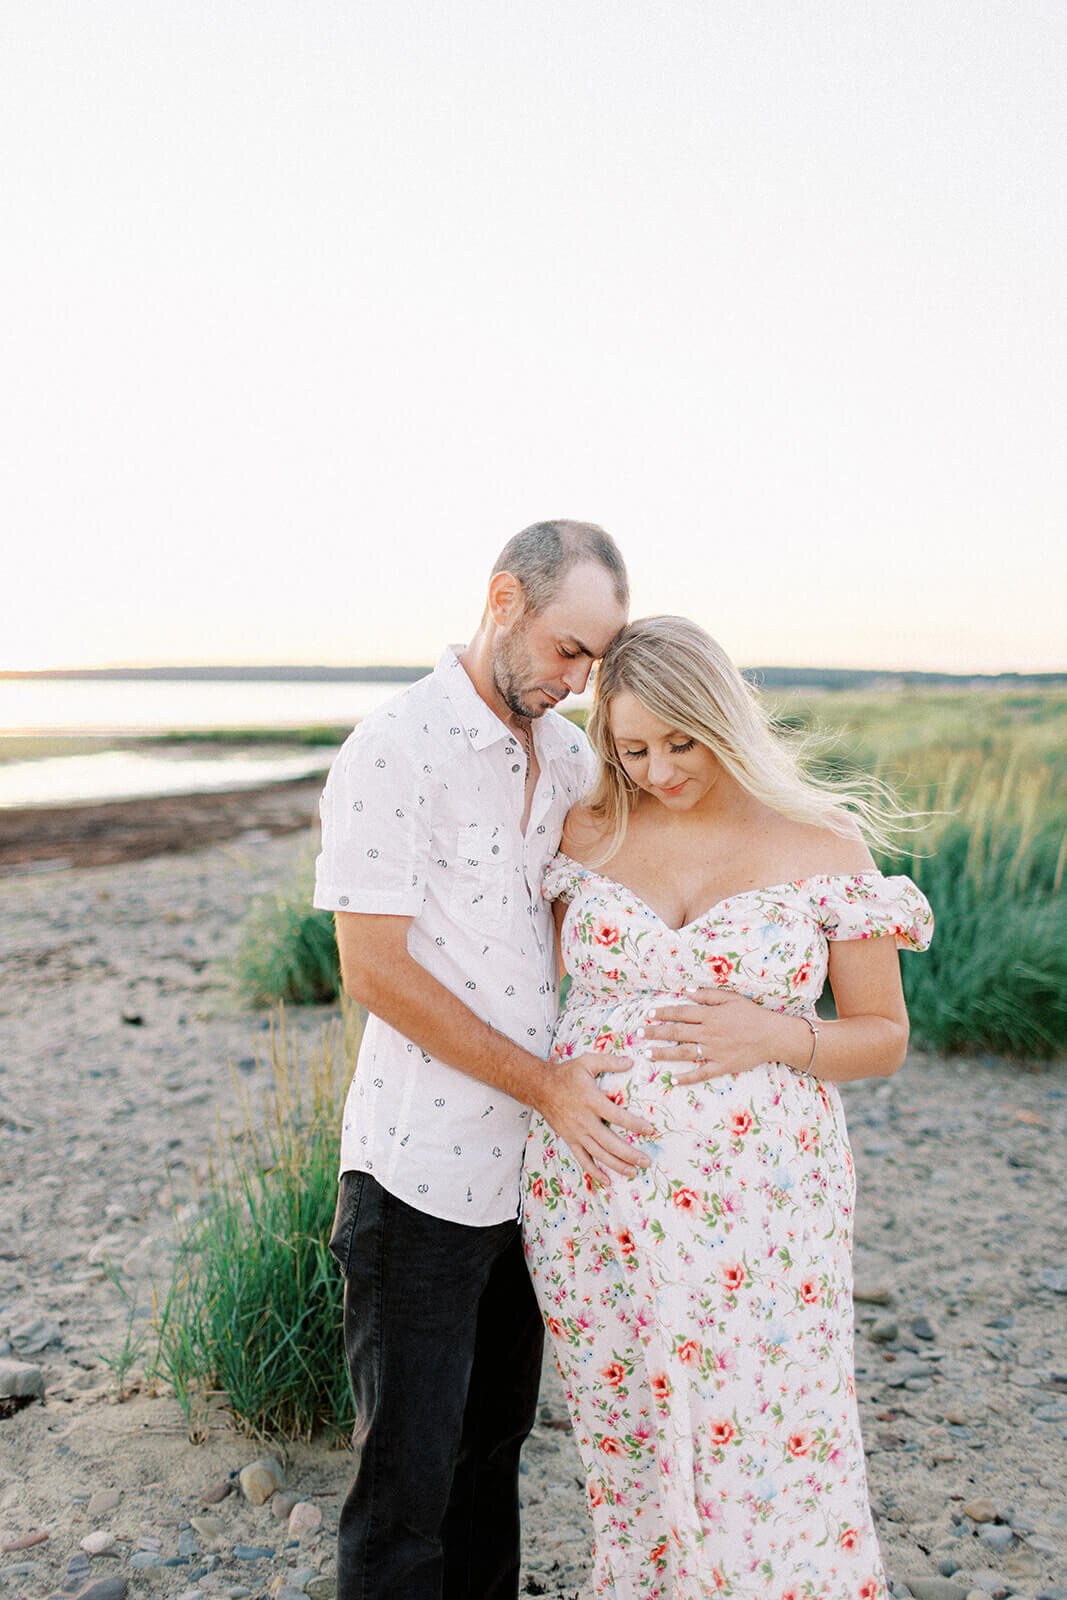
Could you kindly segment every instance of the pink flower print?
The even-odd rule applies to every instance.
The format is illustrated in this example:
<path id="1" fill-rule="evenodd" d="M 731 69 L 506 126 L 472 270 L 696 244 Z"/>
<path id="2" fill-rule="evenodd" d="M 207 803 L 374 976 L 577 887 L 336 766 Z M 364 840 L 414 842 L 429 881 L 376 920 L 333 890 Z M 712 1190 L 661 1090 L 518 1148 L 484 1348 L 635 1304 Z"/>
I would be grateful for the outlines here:
<path id="1" fill-rule="evenodd" d="M 625 1366 L 618 1360 L 610 1362 L 608 1366 L 602 1369 L 600 1374 L 612 1388 L 617 1390 L 626 1378 Z"/>
<path id="2" fill-rule="evenodd" d="M 608 1030 L 597 1035 L 592 1046 L 594 1051 L 603 1052 L 609 1050 L 613 1042 L 613 1034 Z"/>
<path id="3" fill-rule="evenodd" d="M 709 1424 L 709 1431 L 712 1441 L 717 1447 L 721 1447 L 729 1443 L 734 1436 L 735 1430 L 732 1422 L 726 1419 Z"/>
<path id="4" fill-rule="evenodd" d="M 729 1292 L 735 1292 L 743 1285 L 745 1277 L 744 1268 L 738 1264 L 724 1265 L 720 1272 L 721 1283 Z"/>
<path id="5" fill-rule="evenodd" d="M 789 1435 L 787 1443 L 787 1449 L 794 1458 L 802 1458 L 808 1454 L 812 1444 L 812 1436 L 804 1430 L 797 1430 Z"/>
<path id="6" fill-rule="evenodd" d="M 796 971 L 793 976 L 793 986 L 798 988 L 804 985 L 807 981 L 810 975 L 810 963 L 804 962 Z"/>
<path id="7" fill-rule="evenodd" d="M 814 1304 L 820 1299 L 820 1288 L 818 1283 L 813 1277 L 808 1277 L 801 1282 L 800 1289 L 801 1298 L 807 1304 Z"/>
<path id="8" fill-rule="evenodd" d="M 752 1116 L 748 1110 L 733 1113 L 730 1120 L 731 1130 L 734 1137 L 739 1138 L 751 1130 L 752 1122 Z"/>
<path id="9" fill-rule="evenodd" d="M 810 1152 L 814 1149 L 816 1141 L 816 1137 L 812 1130 L 805 1126 L 798 1131 L 797 1137 L 800 1148 L 806 1152 Z"/>
<path id="10" fill-rule="evenodd" d="M 872 1578 L 862 1584 L 858 1593 L 858 1600 L 878 1600 L 878 1596 L 880 1591 L 880 1587 L 876 1579 Z"/>
<path id="11" fill-rule="evenodd" d="M 598 943 L 604 946 L 609 947 L 616 945 L 619 940 L 619 928 L 605 919 L 600 919 L 595 931 L 595 938 Z"/>
<path id="12" fill-rule="evenodd" d="M 601 1442 L 601 1448 L 604 1453 L 610 1456 L 621 1457 L 625 1456 L 626 1452 L 622 1444 L 617 1439 L 612 1436 L 605 1436 Z"/>
<path id="13" fill-rule="evenodd" d="M 711 969 L 715 982 L 720 983 L 725 983 L 733 969 L 733 963 L 723 956 L 708 957 L 707 964 Z"/>
<path id="14" fill-rule="evenodd" d="M 672 1197 L 673 1204 L 677 1209 L 688 1211 L 694 1208 L 699 1202 L 699 1198 L 694 1190 L 682 1187 L 678 1189 Z"/>
<path id="15" fill-rule="evenodd" d="M 650 1384 L 653 1395 L 661 1405 L 665 1405 L 669 1398 L 672 1391 L 670 1381 L 666 1374 L 659 1374 L 651 1377 Z"/>

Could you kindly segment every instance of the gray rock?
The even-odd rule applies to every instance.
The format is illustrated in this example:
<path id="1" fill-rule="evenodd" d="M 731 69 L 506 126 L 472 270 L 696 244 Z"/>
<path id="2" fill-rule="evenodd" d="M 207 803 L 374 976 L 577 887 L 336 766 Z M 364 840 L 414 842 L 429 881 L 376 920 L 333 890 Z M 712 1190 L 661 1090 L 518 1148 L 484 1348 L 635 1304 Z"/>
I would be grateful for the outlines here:
<path id="1" fill-rule="evenodd" d="M 1011 1547 L 1015 1537 L 1011 1527 L 1001 1524 L 992 1524 L 988 1523 L 981 1526 L 978 1530 L 978 1537 L 982 1544 L 998 1553 L 1002 1553 Z"/>
<path id="2" fill-rule="evenodd" d="M 157 1568 L 163 1565 L 163 1558 L 160 1552 L 149 1550 L 138 1550 L 130 1556 L 129 1563 L 130 1567 L 137 1570 L 152 1568 Z"/>
<path id="3" fill-rule="evenodd" d="M 241 1545 L 234 1545 L 232 1553 L 235 1559 L 246 1561 L 256 1561 L 266 1559 L 273 1559 L 275 1553 L 272 1548 Z"/>
<path id="4" fill-rule="evenodd" d="M 263 1457 L 243 1467 L 238 1475 L 241 1489 L 247 1499 L 254 1505 L 263 1505 L 279 1490 L 285 1487 L 285 1479 L 283 1467 L 275 1458 Z"/>
<path id="5" fill-rule="evenodd" d="M 298 1494 L 290 1490 L 280 1490 L 271 1497 L 270 1506 L 272 1515 L 280 1521 L 287 1522 L 290 1514 L 300 1498 Z"/>
<path id="6" fill-rule="evenodd" d="M 50 1346 L 62 1344 L 62 1335 L 58 1323 L 45 1317 L 38 1317 L 10 1329 L 10 1338 L 14 1348 L 24 1355 L 38 1354 Z"/>
<path id="7" fill-rule="evenodd" d="M 949 1577 L 933 1575 L 915 1577 L 907 1575 L 904 1580 L 916 1600 L 966 1600 L 969 1589 Z"/>
<path id="8" fill-rule="evenodd" d="M 310 1600 L 336 1600 L 337 1590 L 336 1577 L 323 1574 L 311 1579 L 306 1587 L 306 1592 Z"/>
<path id="9" fill-rule="evenodd" d="M 936 1336 L 935 1330 L 928 1317 L 920 1314 L 911 1320 L 910 1327 L 912 1332 L 916 1337 L 925 1341 L 932 1341 Z"/>
<path id="10" fill-rule="evenodd" d="M 179 1556 L 189 1558 L 195 1557 L 199 1552 L 199 1545 L 195 1534 L 191 1528 L 184 1528 L 179 1531 L 178 1552 Z"/>
<path id="11" fill-rule="evenodd" d="M 27 1397 L 44 1400 L 44 1384 L 42 1371 L 39 1366 L 16 1360 L 0 1359 L 0 1397 L 23 1398 Z"/>
<path id="12" fill-rule="evenodd" d="M 891 1291 L 885 1285 L 856 1283 L 853 1289 L 853 1298 L 855 1302 L 864 1304 L 887 1305 L 891 1303 L 892 1298 Z"/>
<path id="13" fill-rule="evenodd" d="M 881 1343 L 888 1343 L 897 1339 L 899 1334 L 899 1326 L 896 1320 L 892 1318 L 881 1318 L 876 1320 L 868 1331 L 867 1336 L 872 1342 Z"/>
<path id="14" fill-rule="evenodd" d="M 1042 1285 L 1059 1294 L 1067 1294 L 1067 1267 L 1042 1269 L 1038 1275 Z M 14 1332 L 11 1337 L 16 1338 Z"/>
<path id="15" fill-rule="evenodd" d="M 939 1574 L 946 1577 L 950 1577 L 959 1570 L 960 1564 L 953 1556 L 947 1556 L 939 1559 L 937 1565 Z"/>
<path id="16" fill-rule="evenodd" d="M 117 1508 L 121 1498 L 120 1491 L 110 1488 L 96 1491 L 90 1499 L 87 1508 L 88 1515 L 95 1517 L 102 1516 Z"/>
<path id="17" fill-rule="evenodd" d="M 278 1589 L 273 1591 L 274 1600 L 308 1600 L 305 1590 L 290 1583 L 284 1583 Z"/>
<path id="18" fill-rule="evenodd" d="M 288 1582 L 297 1588 L 306 1589 L 308 1584 L 317 1576 L 317 1569 L 309 1565 L 298 1565 L 286 1575 Z"/>
<path id="19" fill-rule="evenodd" d="M 88 1578 L 90 1571 L 90 1563 L 88 1554 L 81 1549 L 68 1559 L 67 1568 L 67 1576 L 73 1578 Z"/>
<path id="20" fill-rule="evenodd" d="M 1037 1554 L 1056 1558 L 1060 1553 L 1060 1547 L 1051 1540 L 1035 1535 L 1027 1535 L 1027 1546 Z"/>
<path id="21" fill-rule="evenodd" d="M 123 1576 L 111 1575 L 92 1578 L 75 1592 L 72 1600 L 125 1600 L 127 1593 L 127 1581 Z"/>

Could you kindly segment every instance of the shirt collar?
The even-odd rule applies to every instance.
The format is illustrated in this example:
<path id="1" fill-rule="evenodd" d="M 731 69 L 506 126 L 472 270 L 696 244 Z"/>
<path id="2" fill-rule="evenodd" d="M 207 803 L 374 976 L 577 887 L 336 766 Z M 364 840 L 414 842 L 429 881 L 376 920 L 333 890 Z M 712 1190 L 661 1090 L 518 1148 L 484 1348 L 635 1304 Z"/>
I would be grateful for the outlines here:
<path id="1" fill-rule="evenodd" d="M 518 735 L 503 722 L 479 695 L 458 656 L 463 645 L 449 645 L 442 653 L 434 672 L 459 723 L 465 730 L 472 747 L 477 750 L 484 750 L 504 740 L 519 744 Z M 556 759 L 579 741 L 579 730 L 558 714 L 548 712 L 531 723 L 538 758 L 541 763 Z"/>

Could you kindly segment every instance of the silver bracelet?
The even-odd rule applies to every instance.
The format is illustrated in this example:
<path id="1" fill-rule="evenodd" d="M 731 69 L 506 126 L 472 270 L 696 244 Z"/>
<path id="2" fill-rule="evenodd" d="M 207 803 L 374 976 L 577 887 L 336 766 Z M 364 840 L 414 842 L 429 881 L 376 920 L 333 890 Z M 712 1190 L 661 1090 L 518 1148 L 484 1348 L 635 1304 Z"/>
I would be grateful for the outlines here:
<path id="1" fill-rule="evenodd" d="M 801 1019 L 806 1022 L 810 1029 L 812 1034 L 812 1045 L 811 1054 L 806 1066 L 801 1070 L 807 1075 L 812 1075 L 818 1047 L 819 1031 L 815 1024 L 807 1017 Z"/>

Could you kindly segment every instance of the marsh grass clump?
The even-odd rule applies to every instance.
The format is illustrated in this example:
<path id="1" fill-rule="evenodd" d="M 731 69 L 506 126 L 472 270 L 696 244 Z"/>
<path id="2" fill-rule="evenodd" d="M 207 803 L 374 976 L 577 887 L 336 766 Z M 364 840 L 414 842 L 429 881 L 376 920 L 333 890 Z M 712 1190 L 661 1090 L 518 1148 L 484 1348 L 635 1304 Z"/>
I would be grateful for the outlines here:
<path id="1" fill-rule="evenodd" d="M 339 998 L 341 983 L 333 913 L 312 908 L 310 883 L 299 882 L 277 893 L 260 898 L 253 905 L 243 925 L 233 969 L 239 990 L 255 1005 L 263 1006 L 278 1002 L 301 1004 L 327 1004 Z"/>
<path id="2" fill-rule="evenodd" d="M 296 1439 L 323 1433 L 339 1439 L 350 1432 L 353 1420 L 342 1333 L 342 1277 L 327 1247 L 336 1200 L 342 1101 L 358 1048 L 359 1011 L 347 1006 L 344 1019 L 324 1025 L 318 1046 L 308 1049 L 302 1066 L 287 1036 L 283 1011 L 271 1028 L 264 1113 L 254 1120 L 246 1089 L 244 1129 L 232 1136 L 220 1129 L 193 1220 L 178 1226 L 178 1252 L 169 1291 L 156 1312 L 150 1374 L 171 1386 L 193 1429 L 194 1413 L 220 1391 L 238 1424 L 255 1437 Z"/>

